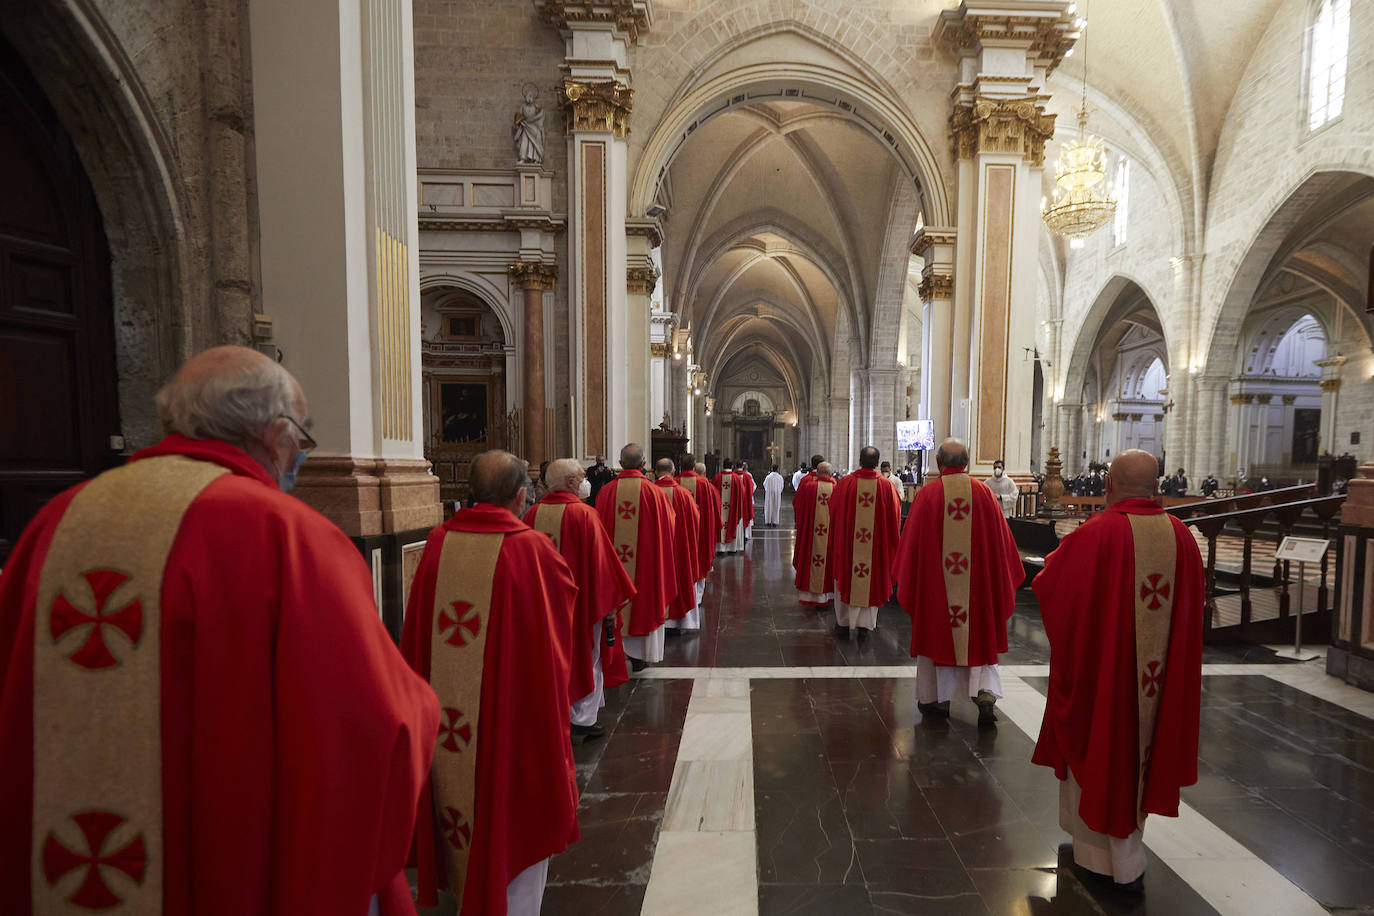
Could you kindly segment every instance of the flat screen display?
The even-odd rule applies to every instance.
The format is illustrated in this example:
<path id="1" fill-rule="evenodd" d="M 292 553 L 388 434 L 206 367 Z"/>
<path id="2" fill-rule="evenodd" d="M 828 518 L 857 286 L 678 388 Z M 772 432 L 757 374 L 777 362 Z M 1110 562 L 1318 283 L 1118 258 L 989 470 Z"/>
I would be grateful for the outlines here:
<path id="1" fill-rule="evenodd" d="M 935 447 L 934 439 L 933 420 L 922 420 L 900 421 L 896 424 L 898 450 L 907 451 L 929 450 Z"/>

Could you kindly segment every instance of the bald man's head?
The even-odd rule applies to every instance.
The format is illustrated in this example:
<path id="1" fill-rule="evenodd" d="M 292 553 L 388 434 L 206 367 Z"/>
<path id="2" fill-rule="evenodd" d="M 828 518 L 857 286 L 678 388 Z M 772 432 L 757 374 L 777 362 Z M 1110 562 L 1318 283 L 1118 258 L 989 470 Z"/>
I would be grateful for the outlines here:
<path id="1" fill-rule="evenodd" d="M 946 468 L 967 469 L 969 462 L 968 452 L 964 443 L 956 438 L 950 438 L 941 443 L 937 451 L 936 459 L 938 467 L 942 469 Z"/>
<path id="2" fill-rule="evenodd" d="M 675 472 L 675 466 L 672 460 L 667 458 L 661 458 L 655 462 L 654 468 L 656 477 L 660 478 L 673 476 Z"/>
<path id="3" fill-rule="evenodd" d="M 562 458 L 551 462 L 545 470 L 544 478 L 549 490 L 555 492 L 567 492 L 576 494 L 582 481 L 586 477 L 585 471 L 576 459 L 568 458 Z"/>
<path id="4" fill-rule="evenodd" d="M 833 476 L 832 465 L 827 461 L 820 461 L 816 467 L 816 472 L 819 476 L 828 478 Z"/>
<path id="5" fill-rule="evenodd" d="M 1150 499 L 1157 495 L 1158 462 L 1151 453 L 1137 449 L 1130 449 L 1118 454 L 1111 465 L 1106 486 L 1106 504 L 1110 505 L 1125 499 L 1139 498 Z"/>
<path id="6" fill-rule="evenodd" d="M 626 470 L 638 470 L 644 467 L 645 459 L 643 447 L 636 443 L 629 443 L 623 447 L 620 453 L 619 462 L 622 468 Z"/>
<path id="7" fill-rule="evenodd" d="M 523 503 L 528 474 L 527 462 L 508 452 L 500 450 L 489 450 L 478 455 L 471 465 L 469 483 L 474 503 L 502 506 L 516 512 L 512 505 L 518 500 Z"/>

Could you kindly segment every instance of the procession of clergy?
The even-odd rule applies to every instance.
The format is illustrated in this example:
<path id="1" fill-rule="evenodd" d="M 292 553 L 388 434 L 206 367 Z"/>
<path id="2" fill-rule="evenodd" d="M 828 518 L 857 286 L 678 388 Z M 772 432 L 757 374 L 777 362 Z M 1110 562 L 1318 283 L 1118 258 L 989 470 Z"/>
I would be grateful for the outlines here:
<path id="1" fill-rule="evenodd" d="M 547 466 L 547 496 L 525 513 L 527 464 L 508 452 L 486 451 L 471 466 L 472 503 L 431 532 L 411 588 L 399 652 L 378 617 L 369 569 L 346 535 L 286 491 L 313 444 L 305 394 L 284 368 L 251 350 L 221 346 L 192 358 L 156 396 L 166 437 L 125 464 L 52 499 L 27 529 L 0 576 L 0 775 L 0 912 L 98 911 L 122 904 L 135 913 L 412 913 L 450 892 L 464 914 L 537 914 L 551 857 L 579 838 L 572 741 L 594 738 L 604 690 L 663 657 L 665 628 L 700 628 L 702 595 L 716 555 L 740 552 L 752 518 L 753 484 L 729 466 L 708 480 L 703 465 L 658 461 L 647 478 L 640 446 L 622 448 L 619 473 L 588 506 L 576 497 L 584 470 L 570 459 Z M 1146 814 L 1177 816 L 1180 787 L 1196 782 L 1201 672 L 1202 566 L 1192 536 L 1155 501 L 1155 458 L 1126 451 L 1112 465 L 1105 510 L 1065 538 L 1033 583 L 1053 652 L 1047 710 L 1033 758 L 1061 779 L 1060 818 L 1080 867 L 1128 890 L 1141 888 Z M 903 527 L 896 488 L 879 477 L 877 449 L 862 449 L 859 469 L 837 481 L 819 455 L 796 490 L 795 584 L 804 606 L 833 606 L 838 634 L 863 640 L 892 596 L 910 616 L 922 716 L 947 717 L 951 701 L 976 702 L 980 725 L 994 728 L 1001 687 L 997 665 L 1024 568 L 995 496 L 967 473 L 967 450 L 953 439 L 938 448 L 939 478 L 919 488 Z"/>

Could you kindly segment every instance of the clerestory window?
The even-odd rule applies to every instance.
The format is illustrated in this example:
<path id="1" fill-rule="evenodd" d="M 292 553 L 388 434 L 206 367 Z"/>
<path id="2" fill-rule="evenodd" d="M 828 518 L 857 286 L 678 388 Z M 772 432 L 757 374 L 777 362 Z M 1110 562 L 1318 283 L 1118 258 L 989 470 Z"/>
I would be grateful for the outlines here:
<path id="1" fill-rule="evenodd" d="M 1343 107 L 1348 56 L 1351 0 L 1319 0 L 1309 33 L 1308 112 L 1308 130 L 1316 130 L 1340 115 Z"/>

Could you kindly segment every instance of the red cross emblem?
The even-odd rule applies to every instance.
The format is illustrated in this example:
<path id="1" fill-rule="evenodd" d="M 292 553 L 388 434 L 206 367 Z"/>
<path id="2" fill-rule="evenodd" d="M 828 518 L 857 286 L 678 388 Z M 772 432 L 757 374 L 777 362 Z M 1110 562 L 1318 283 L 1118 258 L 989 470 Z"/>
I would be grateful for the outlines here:
<path id="1" fill-rule="evenodd" d="M 967 571 L 969 567 L 969 562 L 967 557 L 959 552 L 952 552 L 944 560 L 945 569 L 953 575 L 960 575 Z"/>
<path id="2" fill-rule="evenodd" d="M 466 849 L 471 842 L 472 834 L 472 828 L 466 816 L 454 808 L 445 806 L 441 815 L 441 823 L 442 833 L 456 849 Z"/>
<path id="3" fill-rule="evenodd" d="M 635 513 L 635 507 L 633 502 L 629 501 L 625 501 L 620 503 L 618 510 L 620 516 L 625 519 L 629 519 L 633 517 Z"/>
<path id="4" fill-rule="evenodd" d="M 869 577 L 871 571 L 869 565 L 861 562 L 854 566 L 854 575 L 859 578 L 865 578 Z"/>
<path id="5" fill-rule="evenodd" d="M 444 715 L 444 720 L 440 726 L 438 735 L 439 741 L 439 746 L 451 752 L 457 752 L 470 745 L 472 736 L 472 728 L 464 713 L 455 708 L 445 707 L 442 711 Z"/>
<path id="6" fill-rule="evenodd" d="M 88 850 L 82 854 L 71 850 L 50 831 L 42 850 L 44 875 L 49 885 L 54 886 L 65 875 L 80 868 L 86 869 L 83 881 L 76 891 L 68 898 L 68 902 L 89 910 L 106 910 L 118 905 L 124 901 L 110 889 L 101 872 L 102 867 L 120 871 L 137 884 L 141 884 L 147 870 L 147 852 L 141 833 L 120 849 L 104 854 L 104 847 L 111 833 L 126 821 L 123 817 L 108 812 L 88 811 L 74 815 L 71 819 L 81 830 Z"/>
<path id="7" fill-rule="evenodd" d="M 1145 671 L 1142 675 L 1141 682 L 1142 689 L 1147 697 L 1155 697 L 1162 682 L 1163 671 L 1159 661 L 1152 661 L 1147 664 Z"/>
<path id="8" fill-rule="evenodd" d="M 872 533 L 869 529 L 863 528 L 865 529 L 858 529 L 855 534 L 856 540 L 860 543 L 869 543 L 872 539 Z"/>
<path id="9" fill-rule="evenodd" d="M 824 523 L 815 525 L 814 530 L 814 535 L 818 537 L 824 537 L 828 531 L 828 526 Z"/>
<path id="10" fill-rule="evenodd" d="M 858 499 L 859 505 L 866 507 L 871 507 L 874 503 L 874 495 L 871 493 L 860 493 Z"/>
<path id="11" fill-rule="evenodd" d="M 634 557 L 635 553 L 634 549 L 628 544 L 622 544 L 617 547 L 617 554 L 622 564 L 628 563 Z"/>
<path id="12" fill-rule="evenodd" d="M 82 574 L 94 598 L 94 613 L 89 613 L 73 604 L 67 597 L 65 590 L 59 592 L 51 607 L 49 630 L 54 643 L 71 630 L 88 625 L 91 627 L 83 644 L 67 657 L 78 666 L 91 670 L 100 670 L 116 666 L 120 661 L 110 650 L 105 641 L 104 628 L 110 626 L 122 631 L 136 649 L 139 645 L 143 629 L 142 603 L 136 598 L 116 610 L 107 609 L 112 593 L 131 578 L 127 574 L 110 569 L 95 569 Z"/>
<path id="13" fill-rule="evenodd" d="M 455 647 L 463 647 L 476 637 L 481 627 L 481 616 L 476 613 L 472 604 L 465 601 L 455 601 L 451 604 L 456 616 L 451 616 L 447 611 L 441 612 L 439 629 L 441 637 L 449 630 L 454 630 L 444 641 Z"/>
<path id="14" fill-rule="evenodd" d="M 950 606 L 949 609 L 951 628 L 959 628 L 968 620 L 968 612 L 961 606 Z"/>
<path id="15" fill-rule="evenodd" d="M 824 567 L 826 560 L 825 554 L 818 553 L 813 556 L 812 565 L 818 568 Z"/>
<path id="16" fill-rule="evenodd" d="M 968 502 L 961 497 L 955 499 L 947 505 L 947 514 L 955 520 L 962 520 L 969 514 L 970 508 Z"/>
<path id="17" fill-rule="evenodd" d="M 1153 610 L 1161 607 L 1161 600 L 1166 601 L 1170 598 L 1171 588 L 1169 581 L 1163 579 L 1162 574 L 1150 574 L 1140 586 L 1140 601 L 1148 601 L 1147 608 Z"/>
<path id="18" fill-rule="evenodd" d="M 829 494 L 825 493 L 818 493 L 817 500 L 818 504 L 828 504 L 829 498 Z"/>

